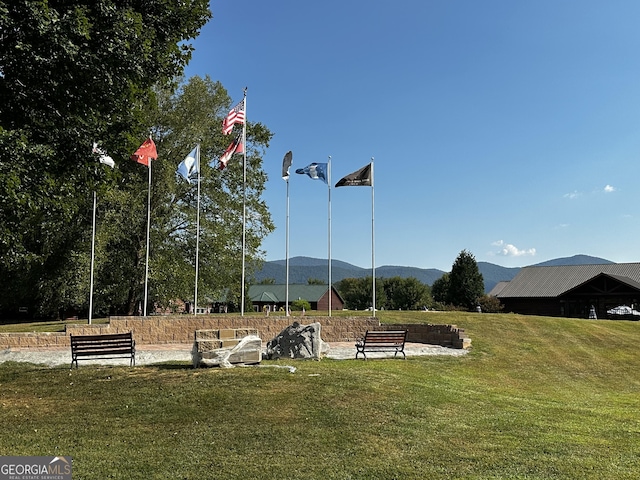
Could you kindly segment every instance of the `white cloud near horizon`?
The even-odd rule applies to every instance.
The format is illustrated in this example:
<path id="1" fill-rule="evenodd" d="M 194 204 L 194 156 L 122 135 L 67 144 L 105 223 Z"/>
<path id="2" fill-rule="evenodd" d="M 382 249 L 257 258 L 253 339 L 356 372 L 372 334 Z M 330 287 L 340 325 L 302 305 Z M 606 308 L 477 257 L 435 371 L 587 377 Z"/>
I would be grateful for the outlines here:
<path id="1" fill-rule="evenodd" d="M 521 250 L 512 244 L 508 244 L 501 240 L 495 242 L 491 245 L 500 247 L 500 251 L 496 253 L 499 255 L 510 257 L 531 256 L 535 256 L 536 252 L 536 248 L 525 249 Z"/>
<path id="2" fill-rule="evenodd" d="M 604 192 L 607 193 L 608 193 L 616 191 L 615 187 L 612 186 L 608 184 L 604 187 Z"/>

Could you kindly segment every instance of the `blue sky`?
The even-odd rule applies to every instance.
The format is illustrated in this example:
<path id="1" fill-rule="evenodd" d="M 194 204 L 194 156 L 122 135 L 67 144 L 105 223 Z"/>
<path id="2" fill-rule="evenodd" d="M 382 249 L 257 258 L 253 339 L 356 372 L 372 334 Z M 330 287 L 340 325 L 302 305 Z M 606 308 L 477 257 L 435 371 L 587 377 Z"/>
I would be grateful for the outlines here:
<path id="1" fill-rule="evenodd" d="M 375 266 L 399 265 L 448 270 L 464 248 L 477 259 L 509 267 L 534 264 L 553 258 L 584 254 L 621 262 L 640 262 L 640 188 L 637 181 L 640 155 L 640 1 L 542 0 L 524 2 L 508 0 L 398 0 L 258 1 L 211 1 L 212 19 L 193 43 L 196 49 L 185 75 L 209 76 L 223 84 L 236 103 L 247 86 L 247 119 L 265 124 L 275 135 L 263 161 L 269 179 L 264 197 L 277 228 L 263 243 L 267 260 L 285 259 L 286 183 L 281 179 L 282 158 L 288 150 L 294 151 L 290 191 L 290 257 L 302 255 L 325 259 L 328 255 L 328 189 L 324 183 L 293 173 L 295 169 L 331 158 L 331 184 L 375 159 Z M 367 268 L 371 266 L 371 187 L 331 188 L 331 258 Z"/>

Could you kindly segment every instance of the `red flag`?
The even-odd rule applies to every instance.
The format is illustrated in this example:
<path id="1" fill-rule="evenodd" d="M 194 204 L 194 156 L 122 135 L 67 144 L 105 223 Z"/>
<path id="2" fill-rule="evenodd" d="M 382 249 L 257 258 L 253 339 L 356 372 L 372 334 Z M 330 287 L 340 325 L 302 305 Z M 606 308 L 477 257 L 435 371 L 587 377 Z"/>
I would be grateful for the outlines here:
<path id="1" fill-rule="evenodd" d="M 218 169 L 223 170 L 231 158 L 233 154 L 238 153 L 244 153 L 244 146 L 242 142 L 242 135 L 238 135 L 234 141 L 225 151 L 219 160 L 219 164 Z"/>
<path id="2" fill-rule="evenodd" d="M 154 160 L 157 159 L 157 153 L 155 144 L 150 136 L 144 142 L 136 151 L 131 157 L 132 160 L 142 164 L 148 167 L 150 163 L 150 160 Z"/>
<path id="3" fill-rule="evenodd" d="M 233 129 L 233 125 L 237 123 L 243 124 L 245 121 L 245 103 L 244 99 L 239 103 L 232 109 L 230 111 L 223 121 L 223 134 L 227 135 L 231 133 Z"/>

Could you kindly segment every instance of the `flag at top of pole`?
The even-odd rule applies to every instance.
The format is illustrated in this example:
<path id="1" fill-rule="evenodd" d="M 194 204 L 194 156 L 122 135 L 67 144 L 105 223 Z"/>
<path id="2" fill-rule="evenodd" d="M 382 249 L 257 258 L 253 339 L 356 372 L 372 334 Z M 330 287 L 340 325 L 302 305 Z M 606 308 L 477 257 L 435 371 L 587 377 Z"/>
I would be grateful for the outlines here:
<path id="1" fill-rule="evenodd" d="M 288 181 L 289 179 L 289 170 L 292 164 L 292 152 L 288 151 L 285 155 L 283 159 L 282 170 L 282 176 L 283 180 Z"/>
<path id="2" fill-rule="evenodd" d="M 341 179 L 336 183 L 335 187 L 348 186 L 372 186 L 372 179 L 371 168 L 372 164 L 371 163 L 354 172 L 347 175 Z"/>
<path id="3" fill-rule="evenodd" d="M 155 144 L 150 136 L 143 143 L 134 153 L 131 157 L 132 160 L 138 163 L 140 163 L 148 167 L 150 166 L 150 161 L 157 159 L 157 153 Z"/>
<path id="4" fill-rule="evenodd" d="M 231 109 L 223 121 L 223 134 L 226 135 L 230 134 L 232 132 L 234 124 L 238 123 L 243 124 L 245 123 L 245 98 L 235 106 L 235 107 Z"/>
<path id="5" fill-rule="evenodd" d="M 104 149 L 98 147 L 98 144 L 94 141 L 92 149 L 92 153 L 97 154 L 99 155 L 99 159 L 100 163 L 107 165 L 112 168 L 116 167 L 115 166 L 115 163 L 113 159 L 108 155 Z"/>
<path id="6" fill-rule="evenodd" d="M 315 162 L 303 168 L 295 170 L 297 174 L 305 174 L 314 180 L 319 179 L 323 181 L 324 183 L 328 183 L 328 163 L 315 163 Z"/>
<path id="7" fill-rule="evenodd" d="M 199 149 L 200 145 L 198 144 L 187 156 L 178 166 L 176 173 L 180 175 L 189 183 L 193 180 L 197 181 L 199 173 L 200 168 L 199 161 Z"/>

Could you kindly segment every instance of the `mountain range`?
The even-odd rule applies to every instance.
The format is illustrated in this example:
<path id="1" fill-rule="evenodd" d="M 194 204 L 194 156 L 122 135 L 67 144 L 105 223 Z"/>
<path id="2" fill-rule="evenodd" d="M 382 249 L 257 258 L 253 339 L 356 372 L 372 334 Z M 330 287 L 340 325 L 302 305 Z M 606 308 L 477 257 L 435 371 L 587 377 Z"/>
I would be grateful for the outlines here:
<path id="1" fill-rule="evenodd" d="M 307 284 L 309 279 L 317 279 L 326 281 L 328 273 L 328 260 L 300 256 L 289 258 L 289 284 Z M 424 269 L 415 267 L 399 266 L 382 266 L 376 268 L 376 278 L 385 278 L 397 277 L 406 278 L 412 277 L 430 286 L 446 272 L 436 269 Z M 498 282 L 511 280 L 517 275 L 522 267 L 504 267 L 486 262 L 477 262 L 479 271 L 483 275 L 485 291 L 489 292 Z M 265 262 L 261 270 L 256 272 L 255 277 L 257 283 L 269 280 L 273 280 L 276 284 L 286 284 L 286 260 L 277 260 Z M 363 268 L 341 261 L 332 259 L 332 283 L 337 282 L 345 278 L 358 278 L 371 276 L 371 268 Z M 596 264 L 611 264 L 615 262 L 600 258 L 586 255 L 577 255 L 573 256 L 554 259 L 533 265 L 531 266 L 554 266 Z"/>

